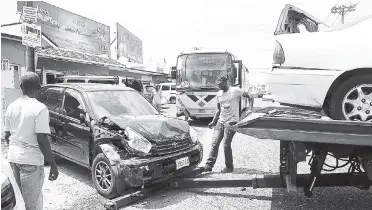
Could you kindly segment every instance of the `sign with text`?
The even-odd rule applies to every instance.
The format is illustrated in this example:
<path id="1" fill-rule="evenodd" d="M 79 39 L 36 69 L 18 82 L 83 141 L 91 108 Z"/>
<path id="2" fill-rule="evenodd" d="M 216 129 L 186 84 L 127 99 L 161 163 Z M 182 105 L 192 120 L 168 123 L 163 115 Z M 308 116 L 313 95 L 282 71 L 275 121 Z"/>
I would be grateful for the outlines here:
<path id="1" fill-rule="evenodd" d="M 22 23 L 21 29 L 22 27 L 22 44 L 31 47 L 41 47 L 41 26 L 39 26 L 34 24 Z"/>
<path id="2" fill-rule="evenodd" d="M 37 8 L 31 7 L 23 6 L 22 17 L 23 22 L 25 22 L 35 24 L 37 23 L 37 15 L 38 11 Z"/>
<path id="3" fill-rule="evenodd" d="M 144 81 L 152 81 L 152 76 L 145 75 L 141 75 L 141 80 Z"/>
<path id="4" fill-rule="evenodd" d="M 32 7 L 37 8 L 37 25 L 40 25 L 44 35 L 57 45 L 57 47 L 85 53 L 98 55 L 107 54 L 110 58 L 110 27 L 63 9 L 41 1 L 32 1 Z M 22 12 L 23 7 L 27 3 L 24 1 L 18 1 L 17 6 L 18 12 Z"/>
<path id="5" fill-rule="evenodd" d="M 10 66 L 9 68 L 9 59 L 2 59 L 1 62 L 1 70 L 9 70 Z"/>
<path id="6" fill-rule="evenodd" d="M 141 64 L 143 63 L 143 59 L 142 52 L 143 54 L 142 47 L 142 41 L 118 23 L 117 24 L 117 58 L 124 57 Z"/>

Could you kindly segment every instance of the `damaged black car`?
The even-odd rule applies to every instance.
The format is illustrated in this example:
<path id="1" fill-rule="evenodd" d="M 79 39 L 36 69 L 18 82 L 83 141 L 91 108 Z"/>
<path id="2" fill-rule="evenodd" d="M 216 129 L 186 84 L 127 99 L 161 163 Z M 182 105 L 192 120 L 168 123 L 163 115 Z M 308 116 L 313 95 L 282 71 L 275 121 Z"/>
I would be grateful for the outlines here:
<path id="1" fill-rule="evenodd" d="M 45 86 L 41 88 L 38 99 L 47 106 L 50 112 L 50 121 L 51 133 L 50 137 L 53 153 L 58 156 L 76 163 L 90 169 L 94 186 L 101 195 L 107 198 L 113 198 L 126 193 L 129 189 L 148 185 L 163 181 L 183 174 L 196 168 L 202 160 L 203 154 L 202 144 L 198 140 L 196 131 L 185 121 L 161 115 L 144 97 L 134 90 L 126 87 L 101 84 L 55 84 Z"/>

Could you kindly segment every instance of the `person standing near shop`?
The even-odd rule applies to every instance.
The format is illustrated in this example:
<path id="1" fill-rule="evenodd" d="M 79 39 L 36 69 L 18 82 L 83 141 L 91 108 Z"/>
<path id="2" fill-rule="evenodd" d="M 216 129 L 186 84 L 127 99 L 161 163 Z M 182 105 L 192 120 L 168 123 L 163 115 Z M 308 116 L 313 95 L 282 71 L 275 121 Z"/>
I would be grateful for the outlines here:
<path id="1" fill-rule="evenodd" d="M 216 82 L 220 90 L 217 94 L 217 110 L 214 117 L 212 121 L 208 126 L 211 128 L 215 125 L 214 132 L 211 150 L 206 164 L 204 168 L 204 172 L 208 172 L 212 171 L 212 169 L 217 159 L 219 146 L 223 138 L 224 140 L 224 146 L 225 162 L 226 168 L 221 171 L 223 173 L 232 173 L 234 168 L 233 163 L 233 156 L 232 154 L 231 143 L 236 131 L 229 129 L 229 127 L 236 124 L 239 120 L 239 115 L 240 111 L 239 108 L 240 98 L 243 97 L 249 98 L 250 101 L 253 101 L 253 97 L 247 92 L 243 92 L 240 88 L 236 87 L 231 87 L 228 82 L 228 76 L 223 75 L 219 76 Z"/>
<path id="2" fill-rule="evenodd" d="M 159 111 L 157 112 L 161 112 L 162 108 L 162 106 L 161 102 L 162 96 L 161 92 L 160 87 L 159 85 L 156 85 L 156 92 L 153 98 L 153 103 L 156 108 Z"/>
<path id="3" fill-rule="evenodd" d="M 51 167 L 49 176 L 49 180 L 53 181 L 56 180 L 59 174 L 58 169 L 52 154 L 50 143 L 47 136 L 50 132 L 49 123 L 49 112 L 46 106 L 36 99 L 38 91 L 40 87 L 40 80 L 38 74 L 31 72 L 27 72 L 21 79 L 21 88 L 23 92 L 23 96 L 14 101 L 8 106 L 5 117 L 5 139 L 9 145 L 8 160 L 13 168 L 14 174 L 23 196 L 27 210 L 39 210 L 43 209 L 43 201 L 42 188 L 44 180 L 44 157 Z"/>

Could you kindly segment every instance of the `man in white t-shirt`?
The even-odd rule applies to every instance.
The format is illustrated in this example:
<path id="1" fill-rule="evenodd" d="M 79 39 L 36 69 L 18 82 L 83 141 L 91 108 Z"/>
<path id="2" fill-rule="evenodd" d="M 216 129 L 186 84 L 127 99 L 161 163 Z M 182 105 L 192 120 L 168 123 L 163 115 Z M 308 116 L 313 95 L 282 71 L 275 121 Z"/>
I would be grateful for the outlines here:
<path id="1" fill-rule="evenodd" d="M 217 94 L 217 110 L 213 120 L 209 125 L 209 127 L 215 126 L 211 150 L 206 165 L 203 170 L 206 172 L 211 171 L 217 159 L 219 146 L 223 138 L 224 140 L 224 144 L 225 162 L 226 168 L 222 170 L 222 173 L 230 173 L 234 170 L 233 163 L 233 158 L 232 154 L 231 143 L 235 132 L 228 127 L 234 125 L 239 121 L 239 115 L 240 111 L 239 109 L 240 97 L 246 97 L 250 99 L 250 103 L 253 103 L 253 97 L 247 92 L 243 92 L 240 88 L 236 87 L 231 87 L 228 82 L 228 77 L 225 75 L 223 75 L 218 78 L 216 82 L 218 85 L 220 90 Z"/>
<path id="2" fill-rule="evenodd" d="M 44 157 L 51 167 L 49 176 L 49 180 L 54 181 L 58 176 L 58 170 L 52 154 L 50 143 L 47 136 L 50 132 L 49 123 L 49 112 L 46 106 L 36 99 L 38 90 L 40 87 L 40 78 L 36 73 L 28 72 L 21 78 L 21 87 L 24 95 L 10 104 L 7 109 L 5 119 L 5 138 L 9 144 L 8 160 L 12 167 L 15 177 L 20 188 L 26 205 L 26 209 L 31 210 L 39 210 L 43 209 L 43 201 L 42 188 L 44 180 Z"/>

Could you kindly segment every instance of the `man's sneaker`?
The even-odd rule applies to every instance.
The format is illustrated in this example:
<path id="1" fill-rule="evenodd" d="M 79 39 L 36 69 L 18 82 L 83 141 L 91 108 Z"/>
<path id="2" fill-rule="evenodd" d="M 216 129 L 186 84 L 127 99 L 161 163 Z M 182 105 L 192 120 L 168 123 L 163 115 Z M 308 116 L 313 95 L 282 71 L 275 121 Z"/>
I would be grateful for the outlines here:
<path id="1" fill-rule="evenodd" d="M 208 165 L 205 165 L 203 168 L 203 172 L 211 172 L 212 171 L 212 167 Z"/>
<path id="2" fill-rule="evenodd" d="M 233 172 L 233 168 L 225 168 L 220 172 L 223 173 L 232 173 Z"/>

